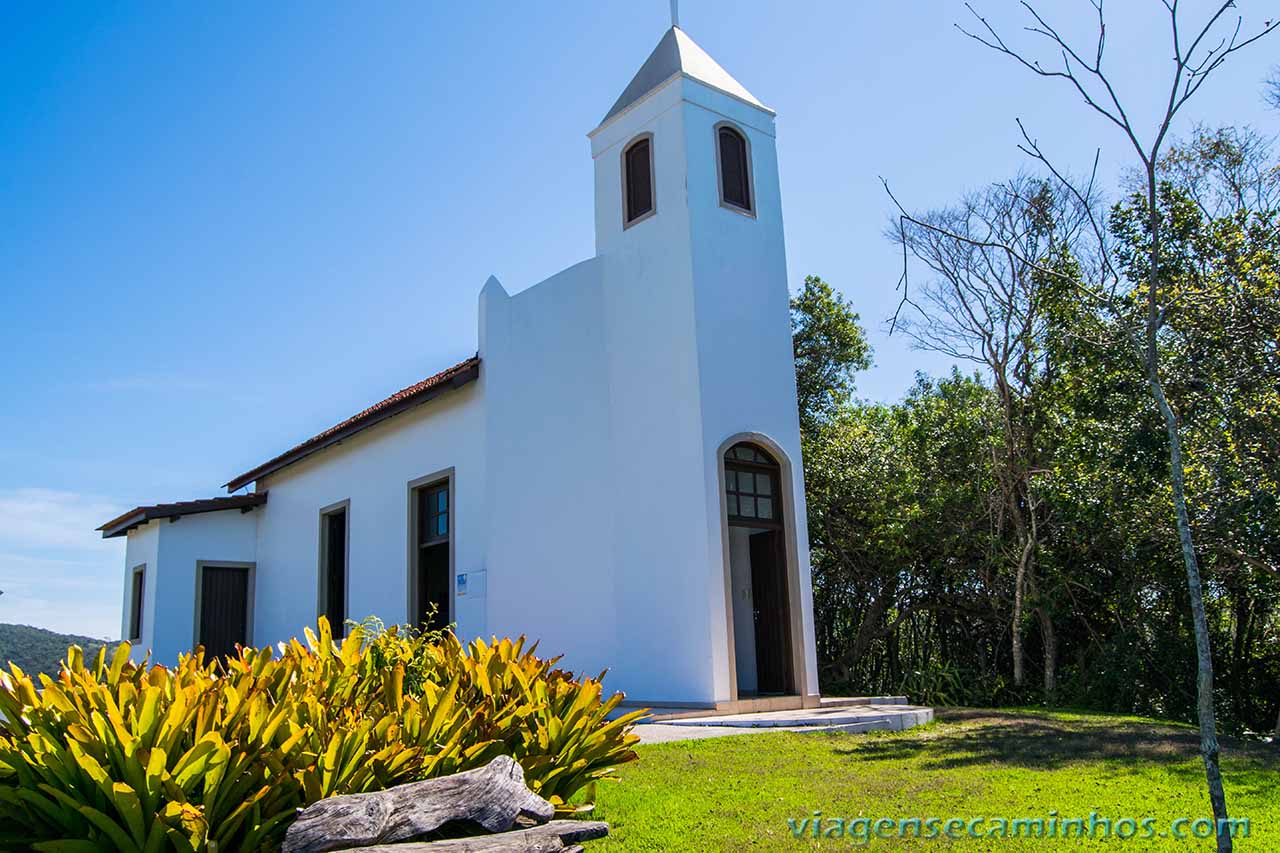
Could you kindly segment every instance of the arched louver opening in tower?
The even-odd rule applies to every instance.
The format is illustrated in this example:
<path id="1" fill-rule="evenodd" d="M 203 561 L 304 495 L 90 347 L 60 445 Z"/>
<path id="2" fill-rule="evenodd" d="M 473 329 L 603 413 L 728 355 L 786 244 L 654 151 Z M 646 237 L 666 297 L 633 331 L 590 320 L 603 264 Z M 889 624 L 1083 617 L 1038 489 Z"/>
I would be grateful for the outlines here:
<path id="1" fill-rule="evenodd" d="M 719 167 L 721 186 L 721 199 L 724 204 L 748 212 L 753 212 L 748 146 L 745 137 L 739 132 L 730 126 L 721 126 L 717 132 L 719 155 Z"/>
<path id="2" fill-rule="evenodd" d="M 637 140 L 625 149 L 623 156 L 624 180 L 624 207 L 625 223 L 629 225 L 654 212 L 652 138 L 647 136 Z"/>

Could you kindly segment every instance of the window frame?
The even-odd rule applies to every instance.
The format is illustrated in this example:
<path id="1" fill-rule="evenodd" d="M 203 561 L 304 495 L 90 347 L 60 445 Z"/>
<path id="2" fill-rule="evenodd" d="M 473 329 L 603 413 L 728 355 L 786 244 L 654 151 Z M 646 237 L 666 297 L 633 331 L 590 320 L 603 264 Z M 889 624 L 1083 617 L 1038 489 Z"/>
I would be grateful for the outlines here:
<path id="1" fill-rule="evenodd" d="M 725 504 L 725 514 L 729 525 L 768 529 L 784 529 L 784 509 L 781 490 L 781 467 L 765 449 L 748 442 L 737 442 L 724 452 L 724 472 L 720 486 Z M 751 473 L 757 476 L 765 475 L 769 478 L 771 492 L 769 496 L 774 511 L 771 517 L 747 516 L 729 513 L 728 498 L 731 493 L 740 499 L 742 494 L 750 494 L 753 498 L 762 495 L 757 491 L 746 493 L 729 489 L 727 479 L 730 471 L 736 475 L 740 472 Z M 740 445 L 747 445 L 753 450 L 771 461 L 764 463 L 730 458 L 729 453 Z"/>
<path id="2" fill-rule="evenodd" d="M 438 481 L 420 486 L 414 490 L 417 534 L 416 546 L 420 549 L 451 542 L 452 512 L 452 498 L 450 484 L 446 481 Z M 437 500 L 436 505 L 432 507 L 432 496 L 445 495 L 445 504 L 442 511 Z M 444 533 L 437 532 L 440 515 L 445 516 L 446 528 Z M 429 530 L 424 538 L 422 527 L 425 510 Z"/>
<path id="3" fill-rule="evenodd" d="M 343 600 L 343 614 L 339 624 L 330 623 L 333 636 L 340 638 L 346 636 L 346 621 L 349 617 L 350 567 L 350 498 L 322 507 L 319 512 L 317 591 L 317 618 L 321 615 L 329 616 L 329 523 L 332 516 L 342 512 L 344 519 L 343 564 L 342 592 Z"/>
<path id="4" fill-rule="evenodd" d="M 632 138 L 622 147 L 620 155 L 620 170 L 623 228 L 625 230 L 657 214 L 657 197 L 654 134 L 650 132 L 644 132 Z M 648 142 L 648 162 L 650 189 L 650 209 L 634 218 L 629 218 L 628 163 L 628 153 L 641 142 Z"/>
<path id="5" fill-rule="evenodd" d="M 456 571 L 457 550 L 455 538 L 457 504 L 455 467 L 451 467 L 408 481 L 406 491 L 407 529 L 406 612 L 406 624 L 417 625 L 418 612 L 420 556 L 422 547 L 447 544 L 449 560 L 448 596 L 449 618 L 448 624 L 456 623 Z M 426 543 L 419 543 L 418 492 L 443 485 L 448 491 L 448 531 L 444 537 L 437 537 Z"/>
<path id="6" fill-rule="evenodd" d="M 127 630 L 128 635 L 125 639 L 132 643 L 141 643 L 145 616 L 146 570 L 147 563 L 142 563 L 133 567 L 130 572 L 129 585 L 129 606 Z"/>
<path id="7" fill-rule="evenodd" d="M 754 173 L 752 147 L 750 137 L 740 126 L 728 121 L 721 121 L 713 126 L 713 140 L 715 152 L 717 189 L 720 207 L 752 219 L 756 218 L 757 199 L 754 184 Z M 745 165 L 746 190 L 749 206 L 745 208 L 726 199 L 720 140 L 721 132 L 726 129 L 733 132 L 742 140 Z"/>

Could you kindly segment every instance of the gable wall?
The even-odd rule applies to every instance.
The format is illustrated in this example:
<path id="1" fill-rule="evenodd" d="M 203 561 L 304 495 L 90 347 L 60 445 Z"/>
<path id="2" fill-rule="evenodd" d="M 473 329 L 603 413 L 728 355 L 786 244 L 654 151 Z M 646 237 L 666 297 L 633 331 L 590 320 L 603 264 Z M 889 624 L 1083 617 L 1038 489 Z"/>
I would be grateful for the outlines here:
<path id="1" fill-rule="evenodd" d="M 132 600 L 132 582 L 133 568 L 145 564 L 141 641 L 132 649 L 131 656 L 136 661 L 141 660 L 147 649 L 153 647 L 157 589 L 159 546 L 159 523 L 153 521 L 131 530 L 126 535 L 126 551 L 121 628 L 120 637 L 128 640 Z"/>
<path id="2" fill-rule="evenodd" d="M 489 518 L 487 555 L 490 628 L 496 635 L 528 635 L 548 655 L 565 654 L 564 667 L 594 674 L 617 663 L 617 612 L 615 597 L 613 502 L 617 501 L 610 438 L 610 395 L 600 259 L 592 259 L 578 264 L 510 298 L 498 288 L 487 288 L 482 297 L 482 355 L 487 385 L 487 438 Z M 612 678 L 606 684 L 615 689 L 622 687 Z"/>

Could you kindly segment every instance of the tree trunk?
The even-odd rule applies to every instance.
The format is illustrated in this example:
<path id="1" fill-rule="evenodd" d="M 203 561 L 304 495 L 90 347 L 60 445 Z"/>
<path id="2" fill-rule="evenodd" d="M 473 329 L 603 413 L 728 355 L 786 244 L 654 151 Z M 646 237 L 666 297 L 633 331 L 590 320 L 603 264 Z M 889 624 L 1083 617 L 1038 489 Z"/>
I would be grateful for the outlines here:
<path id="1" fill-rule="evenodd" d="M 1247 678 L 1244 669 L 1252 658 L 1250 645 L 1252 602 L 1239 583 L 1232 582 L 1229 591 L 1232 598 L 1233 626 L 1231 656 L 1229 661 L 1230 688 L 1229 692 L 1233 715 L 1238 721 L 1247 717 L 1244 710 Z M 1232 581 L 1237 581 L 1241 579 L 1238 574 Z"/>
<path id="2" fill-rule="evenodd" d="M 1034 547 L 1034 540 L 1030 537 L 1026 537 L 1015 575 L 1014 605 L 1012 623 L 1012 646 L 1014 685 L 1020 688 L 1025 685 L 1025 673 L 1022 626 L 1024 603 L 1024 589 L 1029 561 Z"/>
<path id="3" fill-rule="evenodd" d="M 1193 619 L 1198 668 L 1197 689 L 1197 706 L 1202 756 L 1214 819 L 1218 853 L 1231 853 L 1233 844 L 1225 823 L 1228 816 L 1220 768 L 1220 748 L 1216 730 L 1213 663 L 1201 578 L 1191 532 L 1185 493 L 1185 476 L 1178 419 L 1165 393 L 1159 370 L 1158 334 L 1163 322 L 1160 304 L 1162 259 L 1162 225 L 1158 202 L 1158 139 L 1151 155 L 1144 158 L 1146 167 L 1147 221 L 1149 233 L 1145 331 L 1145 338 L 1139 352 L 1152 395 L 1165 424 L 1169 443 L 1170 476 L 1177 529 L 1187 580 Z"/>
<path id="4" fill-rule="evenodd" d="M 1274 732 L 1274 738 L 1273 743 L 1280 746 L 1280 713 L 1278 713 L 1277 720 Z"/>
<path id="5" fill-rule="evenodd" d="M 873 643 L 889 634 L 883 623 L 888 601 L 891 597 L 882 594 L 871 601 L 864 611 L 854 640 L 849 649 L 827 665 L 840 682 L 848 681 L 853 668 L 862 662 L 863 658 Z"/>
<path id="6" fill-rule="evenodd" d="M 1044 692 L 1045 700 L 1048 705 L 1054 705 L 1056 693 L 1056 666 L 1057 644 L 1056 632 L 1051 618 L 1046 607 L 1038 607 L 1036 611 L 1040 624 L 1043 647 L 1044 671 Z"/>
<path id="7" fill-rule="evenodd" d="M 1216 730 L 1213 663 L 1201 578 L 1193 543 L 1185 494 L 1185 478 L 1178 420 L 1166 397 L 1154 362 L 1149 359 L 1147 365 L 1149 385 L 1165 423 L 1169 441 L 1170 471 L 1176 522 L 1187 579 L 1194 626 L 1198 668 L 1197 692 L 1201 750 L 1216 827 L 1217 848 L 1220 853 L 1231 853 L 1232 839 L 1225 826 L 1228 815 L 1220 768 L 1220 748 Z"/>

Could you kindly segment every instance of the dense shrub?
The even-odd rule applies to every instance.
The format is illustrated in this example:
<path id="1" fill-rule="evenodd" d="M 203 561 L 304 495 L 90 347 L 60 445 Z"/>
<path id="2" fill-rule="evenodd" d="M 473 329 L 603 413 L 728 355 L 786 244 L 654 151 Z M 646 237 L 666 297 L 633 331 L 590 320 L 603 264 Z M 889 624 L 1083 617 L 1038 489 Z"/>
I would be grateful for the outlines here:
<path id="1" fill-rule="evenodd" d="M 529 786 L 559 806 L 617 764 L 635 759 L 630 728 L 640 711 L 608 720 L 623 695 L 604 700 L 599 677 L 576 679 L 518 639 L 463 645 L 450 634 L 425 634 L 377 625 L 355 626 L 339 645 L 322 617 L 317 634 L 307 629 L 305 646 L 296 639 L 272 649 L 245 649 L 224 660 L 205 660 L 202 650 L 181 658 L 176 668 L 131 663 L 126 643 L 108 660 L 104 650 L 87 666 L 79 647 L 71 647 L 57 680 L 40 675 L 39 686 L 16 665 L 0 681 L 0 848 L 30 845 L 41 851 L 225 851 L 273 849 L 298 808 L 332 795 L 361 792 L 473 768 L 507 753 L 523 764 Z"/>

